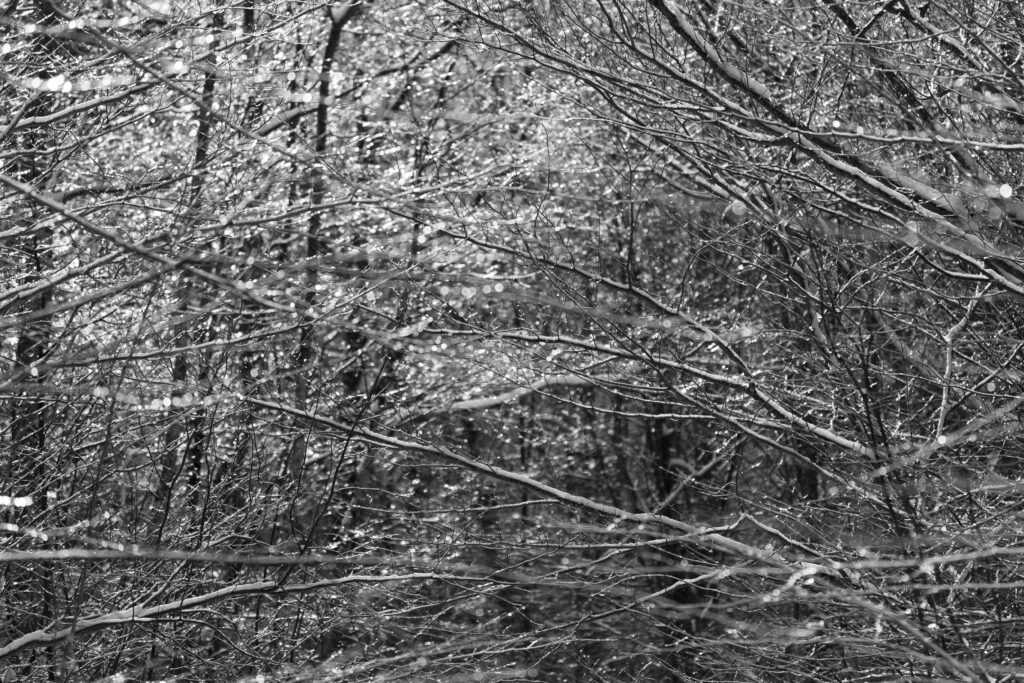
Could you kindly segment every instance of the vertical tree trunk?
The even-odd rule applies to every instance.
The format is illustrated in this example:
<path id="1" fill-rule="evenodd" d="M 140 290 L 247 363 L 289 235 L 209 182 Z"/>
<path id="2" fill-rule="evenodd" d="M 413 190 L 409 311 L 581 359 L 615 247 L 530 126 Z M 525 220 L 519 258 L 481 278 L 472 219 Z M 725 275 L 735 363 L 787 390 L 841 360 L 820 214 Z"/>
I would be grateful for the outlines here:
<path id="1" fill-rule="evenodd" d="M 310 402 L 312 398 L 311 381 L 320 372 L 314 366 L 317 353 L 316 331 L 314 321 L 320 266 L 319 261 L 328 251 L 322 232 L 323 226 L 322 208 L 326 193 L 326 181 L 318 163 L 310 166 L 311 179 L 310 202 L 311 206 L 305 250 L 306 266 L 304 272 L 302 308 L 299 312 L 301 322 L 298 344 L 293 359 L 295 369 L 295 405 L 302 410 L 311 409 Z M 320 68 L 317 93 L 318 97 L 313 144 L 316 159 L 322 159 L 327 151 L 331 74 L 343 27 L 361 12 L 361 4 L 328 6 L 327 13 L 330 26 Z M 330 506 L 330 498 L 339 473 L 339 464 L 335 462 L 331 485 L 313 509 L 294 510 L 289 524 L 292 536 L 305 536 L 300 542 L 306 546 L 312 542 Z M 308 452 L 308 436 L 314 426 L 303 418 L 296 418 L 294 426 L 295 434 L 284 464 L 284 478 L 297 492 L 300 488 Z"/>
<path id="2" fill-rule="evenodd" d="M 156 500 L 160 508 L 153 537 L 155 544 L 160 542 L 173 502 L 175 486 L 183 471 L 187 470 L 187 481 L 190 492 L 195 495 L 205 457 L 207 436 L 205 407 L 199 399 L 199 393 L 209 382 L 208 358 L 201 358 L 196 365 L 197 353 L 188 347 L 206 339 L 202 331 L 197 330 L 196 324 L 210 300 L 209 293 L 186 277 L 177 310 L 178 316 L 173 341 L 177 354 L 173 361 L 171 377 L 172 382 L 170 420 L 161 461 Z M 186 210 L 182 220 L 186 226 L 193 226 L 201 216 L 214 118 L 213 104 L 217 80 L 215 51 L 218 43 L 215 39 L 202 63 L 206 71 L 197 115 L 197 137 L 191 177 L 188 185 Z M 213 13 L 212 23 L 216 30 L 224 27 L 222 11 Z M 212 248 L 213 244 L 208 242 L 204 247 Z M 193 497 L 193 503 L 198 503 L 200 499 Z M 188 391 L 191 379 L 193 391 Z"/>
<path id="3" fill-rule="evenodd" d="M 21 306 L 24 323 L 17 329 L 14 362 L 15 390 L 9 398 L 10 446 L 9 465 L 0 472 L 0 495 L 12 496 L 14 505 L 0 509 L 0 521 L 18 526 L 43 527 L 51 523 L 47 518 L 48 493 L 54 489 L 47 451 L 47 403 L 44 399 L 44 387 L 47 380 L 47 359 L 53 353 L 52 317 L 48 312 L 53 296 L 52 288 L 46 286 Z M 36 567 L 5 564 L 0 581 L 0 634 L 5 640 L 49 625 L 55 617 L 57 607 L 52 582 L 52 570 L 49 566 Z M 8 215 L 21 230 L 12 241 L 12 252 L 21 271 L 17 277 L 23 282 L 41 282 L 50 275 L 53 265 L 51 242 L 53 233 L 49 224 L 38 225 L 39 216 L 35 206 L 19 203 L 8 208 Z M 51 177 L 53 160 L 47 150 L 49 143 L 45 130 L 32 130 L 20 135 L 17 147 L 27 151 L 14 159 L 12 166 L 17 179 L 35 188 L 45 185 Z M 53 109 L 53 95 L 42 93 L 34 97 L 24 111 L 25 116 L 44 116 Z M 49 3 L 36 1 L 33 19 L 41 26 L 52 26 L 58 18 Z M 33 39 L 43 53 L 56 53 L 54 40 L 41 31 Z M 49 64 L 32 75 L 45 80 L 54 76 Z M 49 648 L 41 656 L 53 675 L 53 650 Z"/>
<path id="4" fill-rule="evenodd" d="M 312 208 L 309 219 L 307 240 L 305 246 L 306 266 L 304 274 L 303 308 L 301 315 L 304 321 L 299 330 L 299 341 L 294 360 L 297 369 L 295 390 L 296 406 L 307 409 L 310 398 L 310 376 L 314 373 L 310 366 L 316 355 L 315 328 L 309 313 L 316 303 L 316 289 L 319 276 L 319 259 L 328 252 L 322 233 L 322 210 L 326 189 L 326 181 L 318 165 L 314 163 L 311 167 L 312 174 L 310 200 Z M 319 74 L 318 98 L 313 145 L 316 158 L 322 158 L 327 149 L 330 85 L 331 73 L 343 26 L 358 14 L 359 4 L 345 7 L 330 6 L 326 12 L 331 23 Z M 302 475 L 308 446 L 306 437 L 311 426 L 300 420 L 287 464 L 287 479 L 297 486 Z"/>

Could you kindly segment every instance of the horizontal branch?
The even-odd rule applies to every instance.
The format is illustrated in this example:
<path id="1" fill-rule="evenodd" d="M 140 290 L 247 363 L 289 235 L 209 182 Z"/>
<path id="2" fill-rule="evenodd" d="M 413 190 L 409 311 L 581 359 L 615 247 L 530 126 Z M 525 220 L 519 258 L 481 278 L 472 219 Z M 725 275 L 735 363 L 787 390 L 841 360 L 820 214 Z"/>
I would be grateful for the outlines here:
<path id="1" fill-rule="evenodd" d="M 77 636 L 108 628 L 146 622 L 230 598 L 258 594 L 292 594 L 309 592 L 352 583 L 391 583 L 414 580 L 487 580 L 482 578 L 425 572 L 395 575 L 353 575 L 304 584 L 279 585 L 276 581 L 263 581 L 232 586 L 189 598 L 180 599 L 149 607 L 140 605 L 80 620 L 68 627 L 53 631 L 40 629 L 21 636 L 0 649 L 0 659 L 25 650 L 48 646 Z"/>
<path id="2" fill-rule="evenodd" d="M 604 379 L 612 380 L 617 378 L 610 376 L 599 376 L 589 377 L 573 374 L 561 374 L 540 379 L 522 387 L 497 395 L 453 402 L 446 410 L 450 412 L 482 410 L 510 403 L 530 394 L 536 392 L 557 387 L 594 386 Z M 446 412 L 445 409 L 434 409 L 433 413 Z"/>
<path id="3" fill-rule="evenodd" d="M 294 407 L 250 397 L 248 403 L 303 419 L 337 431 L 342 435 L 359 438 L 373 444 L 394 448 L 400 451 L 420 452 L 460 466 L 488 477 L 519 485 L 567 504 L 640 525 L 661 526 L 682 532 L 687 540 L 698 545 L 705 545 L 725 554 L 759 561 L 776 568 L 794 568 L 792 564 L 782 559 L 775 553 L 727 537 L 702 526 L 651 513 L 634 513 L 578 495 L 544 483 L 524 474 L 474 460 L 445 447 L 400 439 L 351 423 L 345 423 Z"/>

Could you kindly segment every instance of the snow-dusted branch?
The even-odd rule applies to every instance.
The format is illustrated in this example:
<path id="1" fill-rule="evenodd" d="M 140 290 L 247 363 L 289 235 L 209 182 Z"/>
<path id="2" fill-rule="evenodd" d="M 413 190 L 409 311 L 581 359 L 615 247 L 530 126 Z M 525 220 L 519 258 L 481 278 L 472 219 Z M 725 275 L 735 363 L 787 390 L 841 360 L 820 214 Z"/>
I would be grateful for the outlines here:
<path id="1" fill-rule="evenodd" d="M 348 584 L 363 583 L 392 583 L 415 580 L 484 580 L 483 578 L 430 572 L 418 572 L 405 574 L 385 575 L 354 575 L 308 583 L 281 585 L 274 581 L 263 581 L 230 586 L 204 594 L 146 607 L 140 604 L 121 610 L 79 620 L 70 626 L 55 630 L 41 629 L 26 634 L 0 648 L 0 659 L 27 649 L 42 647 L 103 629 L 141 623 L 185 612 L 191 609 L 231 598 L 270 593 L 282 594 L 310 592 Z"/>
<path id="2" fill-rule="evenodd" d="M 482 410 L 511 403 L 532 393 L 560 387 L 589 387 L 597 384 L 604 380 L 616 379 L 610 376 L 600 376 L 590 377 L 574 374 L 560 374 L 542 378 L 524 386 L 496 395 L 463 400 L 454 402 L 445 409 L 438 409 L 433 412 L 453 412 Z"/>

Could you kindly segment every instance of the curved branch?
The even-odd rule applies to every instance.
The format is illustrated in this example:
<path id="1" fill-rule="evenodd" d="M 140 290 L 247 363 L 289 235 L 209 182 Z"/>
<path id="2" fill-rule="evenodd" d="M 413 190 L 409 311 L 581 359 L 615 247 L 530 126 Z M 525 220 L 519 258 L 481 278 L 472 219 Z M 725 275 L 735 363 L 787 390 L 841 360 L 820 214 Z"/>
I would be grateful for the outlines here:
<path id="1" fill-rule="evenodd" d="M 140 604 L 124 609 L 80 620 L 68 627 L 54 631 L 42 629 L 28 633 L 0 648 L 0 660 L 22 651 L 51 645 L 73 637 L 109 628 L 145 622 L 233 597 L 272 593 L 285 594 L 304 593 L 352 583 L 391 583 L 413 580 L 486 580 L 478 577 L 442 574 L 431 572 L 417 572 L 397 575 L 353 575 L 305 584 L 280 585 L 274 581 L 264 581 L 232 586 L 189 598 L 180 599 L 149 607 L 145 607 Z"/>

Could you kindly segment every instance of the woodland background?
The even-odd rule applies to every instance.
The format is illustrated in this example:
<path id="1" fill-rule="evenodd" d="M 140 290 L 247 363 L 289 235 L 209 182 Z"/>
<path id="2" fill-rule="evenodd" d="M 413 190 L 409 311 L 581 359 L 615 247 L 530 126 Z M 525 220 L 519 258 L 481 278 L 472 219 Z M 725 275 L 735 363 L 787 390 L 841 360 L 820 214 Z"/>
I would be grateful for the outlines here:
<path id="1" fill-rule="evenodd" d="M 0 403 L 0 676 L 2 681 L 1004 681 L 1024 678 L 1024 373 L 1024 201 L 1024 8 L 1015 0 L 378 0 L 353 3 L 300 0 L 7 0 L 0 16 Z"/>

